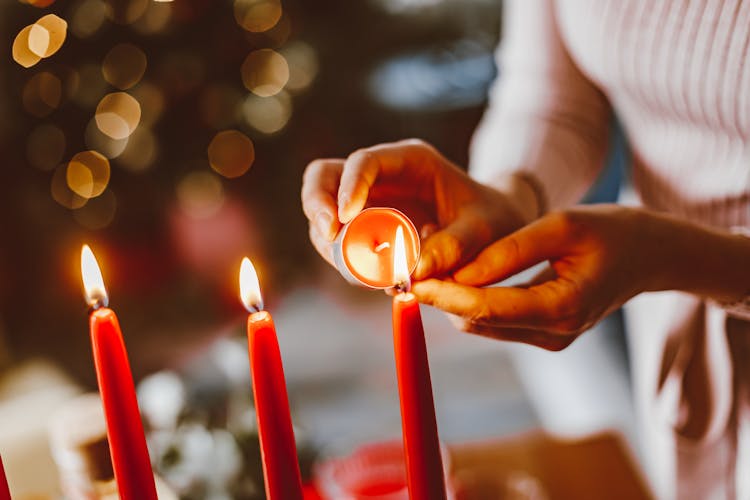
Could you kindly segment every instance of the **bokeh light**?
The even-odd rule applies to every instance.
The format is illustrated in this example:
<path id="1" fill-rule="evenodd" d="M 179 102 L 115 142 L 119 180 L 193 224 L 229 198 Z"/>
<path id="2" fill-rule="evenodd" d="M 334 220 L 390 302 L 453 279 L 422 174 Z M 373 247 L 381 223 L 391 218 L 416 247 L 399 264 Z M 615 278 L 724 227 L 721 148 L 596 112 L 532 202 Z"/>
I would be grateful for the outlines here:
<path id="1" fill-rule="evenodd" d="M 142 81 L 138 86 L 131 90 L 131 94 L 140 104 L 142 113 L 140 123 L 146 126 L 152 126 L 160 117 L 164 109 L 165 103 L 163 93 L 158 87 L 146 81 Z"/>
<path id="2" fill-rule="evenodd" d="M 66 144 L 66 140 L 64 132 L 58 127 L 52 124 L 43 124 L 36 127 L 29 135 L 27 141 L 27 158 L 30 165 L 41 170 L 50 171 L 56 167 L 61 161 L 65 152 Z"/>
<path id="3" fill-rule="evenodd" d="M 96 197 L 102 194 L 108 185 L 110 177 L 110 165 L 108 159 L 96 151 L 90 150 L 78 153 L 71 159 L 67 166 L 66 175 L 66 180 L 70 190 L 82 197 L 87 199 Z"/>
<path id="4" fill-rule="evenodd" d="M 27 82 L 23 89 L 22 100 L 23 105 L 27 112 L 38 117 L 43 117 L 47 116 L 55 110 L 59 106 L 62 95 L 62 85 L 60 79 L 55 75 L 49 72 L 40 72 L 31 77 Z"/>
<path id="5" fill-rule="evenodd" d="M 62 206 L 69 209 L 74 209 L 82 207 L 87 203 L 88 199 L 77 194 L 69 188 L 67 180 L 67 164 L 57 166 L 54 172 L 51 181 L 51 194 L 53 199 Z"/>
<path id="6" fill-rule="evenodd" d="M 237 121 L 238 115 L 237 111 L 242 100 L 242 92 L 232 86 L 224 84 L 218 84 L 207 87 L 203 92 L 201 96 L 199 107 L 201 115 L 205 122 L 213 128 L 219 130 L 228 128 L 234 125 Z"/>
<path id="7" fill-rule="evenodd" d="M 246 88 L 255 94 L 262 97 L 268 97 L 276 94 L 282 90 L 289 79 L 289 67 L 287 62 L 283 55 L 271 49 L 261 49 L 252 52 L 247 56 L 241 67 L 241 74 L 243 82 Z"/>
<path id="8" fill-rule="evenodd" d="M 107 135 L 100 130 L 95 118 L 91 118 L 85 130 L 84 137 L 86 147 L 92 150 L 98 151 L 106 157 L 110 159 L 118 158 L 125 150 L 129 142 L 130 136 L 118 139 L 115 139 Z M 121 124 L 120 127 L 125 127 L 125 124 Z"/>
<path id="9" fill-rule="evenodd" d="M 130 171 L 138 172 L 148 169 L 154 162 L 158 154 L 158 143 L 152 131 L 145 127 L 140 127 L 127 139 L 127 145 L 122 153 L 118 158 L 118 163 Z"/>
<path id="10" fill-rule="evenodd" d="M 12 47 L 12 56 L 15 62 L 24 67 L 28 68 L 34 65 L 40 61 L 41 57 L 34 53 L 30 48 L 30 36 L 33 26 L 33 24 L 22 29 L 15 38 Z"/>
<path id="11" fill-rule="evenodd" d="M 39 19 L 36 23 L 32 25 L 29 35 L 29 49 L 35 54 L 43 58 L 47 58 L 53 55 L 62 47 L 67 35 L 67 22 L 53 13 Z"/>
<path id="12" fill-rule="evenodd" d="M 266 31 L 274 27 L 278 22 L 282 14 L 282 6 L 280 0 L 235 0 L 234 5 L 234 16 L 239 26 L 248 31 L 257 33 Z"/>
<path id="13" fill-rule="evenodd" d="M 70 30 L 77 38 L 87 38 L 95 34 L 102 26 L 107 16 L 108 7 L 103 0 L 82 0 L 75 5 L 70 16 Z"/>
<path id="14" fill-rule="evenodd" d="M 289 94 L 284 91 L 274 96 L 268 97 L 259 97 L 250 93 L 244 101 L 242 107 L 242 114 L 245 121 L 248 125 L 260 132 L 266 134 L 273 134 L 283 129 L 288 122 L 292 114 L 292 102 Z"/>
<path id="15" fill-rule="evenodd" d="M 98 127 L 105 134 L 114 139 L 123 139 L 128 137 L 136 128 L 140 122 L 141 112 L 141 107 L 137 100 L 125 92 L 118 92 L 105 95 L 97 106 L 95 118 Z"/>
<path id="16" fill-rule="evenodd" d="M 177 197 L 180 208 L 187 214 L 195 218 L 206 218 L 215 214 L 221 207 L 224 201 L 224 190 L 220 179 L 216 176 L 209 172 L 203 171 L 198 171 L 187 174 L 178 184 L 176 190 Z"/>
<path id="17" fill-rule="evenodd" d="M 143 16 L 151 0 L 107 0 L 107 15 L 110 20 L 117 24 L 126 25 L 133 23 Z"/>
<path id="18" fill-rule="evenodd" d="M 142 50 L 134 45 L 127 43 L 123 43 L 117 45 L 110 50 L 105 57 L 102 66 L 102 73 L 105 80 L 113 86 L 122 90 L 129 89 L 138 83 L 144 75 L 147 65 L 147 60 L 146 56 Z"/>
<path id="19" fill-rule="evenodd" d="M 134 30 L 142 34 L 148 35 L 160 32 L 165 28 L 171 19 L 172 15 L 172 5 L 168 2 L 153 0 L 149 5 L 145 13 L 133 25 Z"/>
<path id="20" fill-rule="evenodd" d="M 90 200 L 83 206 L 73 211 L 73 217 L 79 225 L 90 230 L 97 230 L 107 227 L 113 220 L 116 212 L 117 204 L 116 195 L 110 190 L 106 190 L 102 195 Z"/>
<path id="21" fill-rule="evenodd" d="M 216 172 L 225 177 L 230 178 L 235 178 L 244 174 L 251 166 L 255 158 L 255 152 L 253 143 L 247 136 L 236 130 L 228 130 L 217 133 L 208 147 L 208 156 L 210 165 Z"/>
<path id="22" fill-rule="evenodd" d="M 319 69 L 319 64 L 317 54 L 314 48 L 310 45 L 301 41 L 294 41 L 287 45 L 281 52 L 288 62 L 290 73 L 286 88 L 293 92 L 301 92 L 305 90 L 310 86 L 317 76 Z"/>

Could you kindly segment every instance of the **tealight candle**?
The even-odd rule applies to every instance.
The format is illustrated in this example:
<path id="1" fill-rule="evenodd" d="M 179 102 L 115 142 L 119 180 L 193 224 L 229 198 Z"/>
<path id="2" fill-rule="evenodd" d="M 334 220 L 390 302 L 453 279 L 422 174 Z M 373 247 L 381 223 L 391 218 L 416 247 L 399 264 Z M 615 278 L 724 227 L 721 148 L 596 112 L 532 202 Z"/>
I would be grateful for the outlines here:
<path id="1" fill-rule="evenodd" d="M 416 267 L 420 252 L 420 242 L 419 235 L 413 223 L 401 212 L 392 208 L 375 207 L 365 209 L 342 228 L 334 242 L 334 260 L 339 271 L 351 283 L 377 289 L 385 289 L 393 286 L 393 239 L 396 229 L 400 227 L 404 236 L 406 265 L 411 274 Z"/>

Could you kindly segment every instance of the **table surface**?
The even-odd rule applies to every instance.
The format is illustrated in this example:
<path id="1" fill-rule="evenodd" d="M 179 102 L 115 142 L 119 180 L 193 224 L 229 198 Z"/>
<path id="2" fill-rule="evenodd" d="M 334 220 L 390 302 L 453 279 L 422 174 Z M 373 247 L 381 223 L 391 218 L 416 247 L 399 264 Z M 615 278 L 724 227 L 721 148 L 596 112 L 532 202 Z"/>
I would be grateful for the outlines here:
<path id="1" fill-rule="evenodd" d="M 616 432 L 604 432 L 577 439 L 556 438 L 541 431 L 531 431 L 516 436 L 481 442 L 451 445 L 451 467 L 458 498 L 463 499 L 527 498 L 532 499 L 583 499 L 636 500 L 653 498 L 633 456 L 621 437 Z"/>

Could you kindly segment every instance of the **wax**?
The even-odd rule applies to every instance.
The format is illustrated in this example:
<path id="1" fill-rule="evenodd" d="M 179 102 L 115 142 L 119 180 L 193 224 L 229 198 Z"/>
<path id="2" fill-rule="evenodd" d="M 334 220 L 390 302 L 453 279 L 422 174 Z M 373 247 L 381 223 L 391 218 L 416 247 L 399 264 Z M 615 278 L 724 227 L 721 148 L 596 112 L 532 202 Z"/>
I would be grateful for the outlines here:
<path id="1" fill-rule="evenodd" d="M 157 500 L 155 484 L 136 396 L 132 375 L 122 335 L 116 315 L 111 309 L 102 307 L 93 311 L 90 316 L 90 331 L 97 379 L 104 409 L 113 468 L 121 500 Z"/>
<path id="2" fill-rule="evenodd" d="M 400 293 L 393 297 L 393 327 L 395 356 L 402 420 L 402 430 L 407 471 L 407 478 L 410 500 L 438 500 L 446 498 L 444 474 L 435 414 L 431 381 L 424 332 L 418 302 L 412 293 Z"/>
<path id="3" fill-rule="evenodd" d="M 4 467 L 2 462 L 2 458 L 0 456 L 0 500 L 11 500 L 11 496 Z"/>
<path id="4" fill-rule="evenodd" d="M 265 481 L 266 497 L 270 500 L 302 500 L 303 496 L 301 478 L 283 368 L 276 331 L 271 314 L 264 311 L 249 314 L 247 325 L 248 345 L 263 469 Z"/>

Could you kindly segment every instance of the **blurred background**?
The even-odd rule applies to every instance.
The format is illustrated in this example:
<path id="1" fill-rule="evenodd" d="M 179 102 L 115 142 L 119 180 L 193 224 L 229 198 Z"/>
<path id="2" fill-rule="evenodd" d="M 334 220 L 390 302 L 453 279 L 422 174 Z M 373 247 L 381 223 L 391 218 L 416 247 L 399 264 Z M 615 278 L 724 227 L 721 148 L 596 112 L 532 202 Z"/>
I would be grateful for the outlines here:
<path id="1" fill-rule="evenodd" d="M 121 319 L 157 470 L 182 498 L 262 498 L 243 325 L 244 311 L 236 295 L 240 257 L 249 255 L 258 269 L 267 307 L 276 319 L 306 477 L 314 460 L 349 452 L 360 443 L 399 437 L 400 421 L 390 334 L 389 299 L 380 293 L 353 288 L 319 258 L 310 245 L 299 199 L 302 171 L 316 157 L 343 157 L 360 147 L 414 136 L 428 140 L 459 165 L 468 165 L 468 145 L 496 72 L 493 54 L 499 39 L 502 5 L 499 0 L 173 0 L 7 0 L 0 3 L 0 361 L 6 375 L 0 385 L 0 449 L 16 493 L 55 491 L 59 480 L 45 437 L 47 415 L 75 394 L 96 389 L 78 261 L 82 243 L 90 244 L 100 260 L 112 305 Z M 439 312 L 424 310 L 441 438 L 448 443 L 481 441 L 539 428 L 575 436 L 613 427 L 632 438 L 626 354 L 619 314 L 557 356 L 457 333 Z M 616 140 L 610 168 L 588 199 L 610 200 L 616 197 L 624 159 L 622 140 Z"/>

